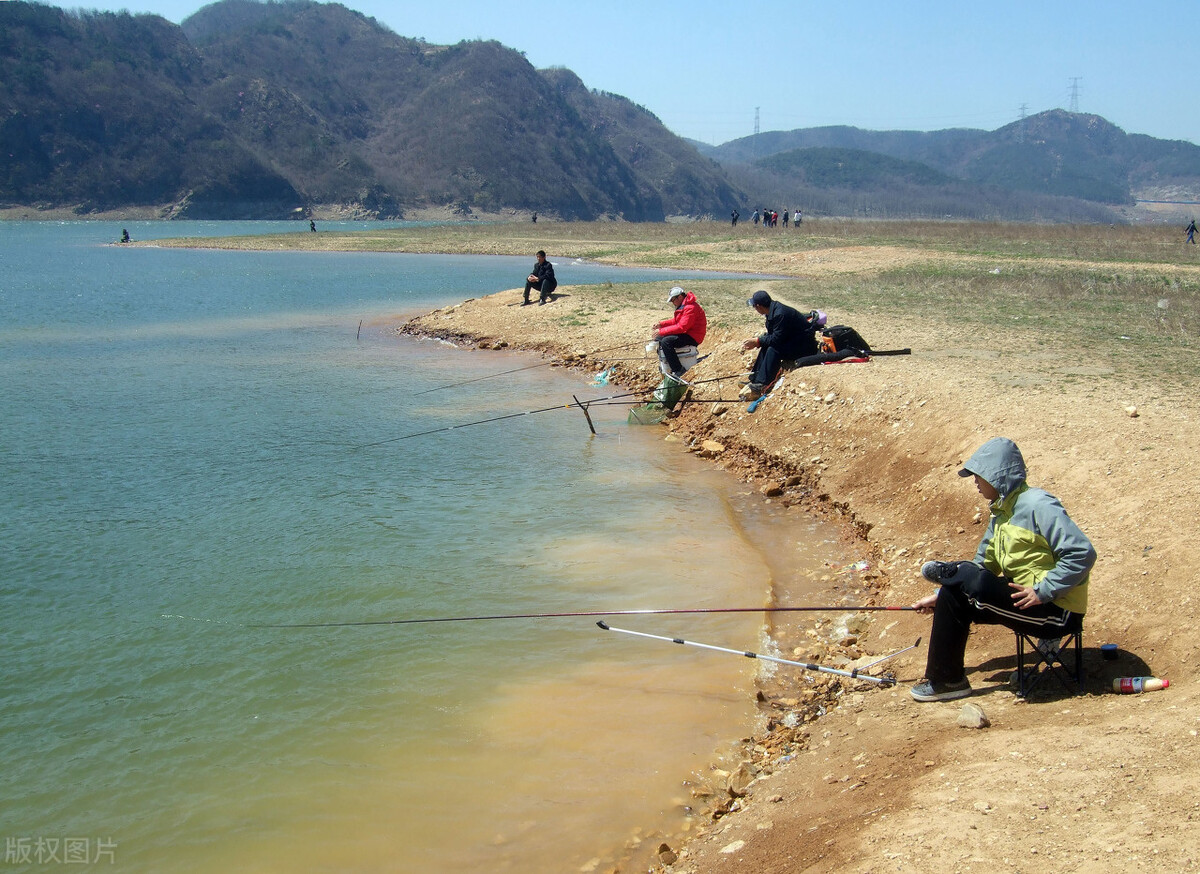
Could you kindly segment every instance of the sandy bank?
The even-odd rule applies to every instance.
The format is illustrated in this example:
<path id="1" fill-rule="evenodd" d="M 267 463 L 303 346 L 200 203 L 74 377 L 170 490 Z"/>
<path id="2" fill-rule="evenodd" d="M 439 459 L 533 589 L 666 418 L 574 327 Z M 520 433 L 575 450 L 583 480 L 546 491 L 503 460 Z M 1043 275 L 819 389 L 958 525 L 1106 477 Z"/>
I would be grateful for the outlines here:
<path id="1" fill-rule="evenodd" d="M 1085 636 L 1088 693 L 1074 698 L 1016 699 L 1004 684 L 1015 663 L 1011 632 L 987 628 L 973 635 L 967 654 L 969 677 L 993 726 L 983 731 L 955 727 L 959 704 L 916 704 L 907 689 L 923 675 L 924 649 L 890 663 L 902 684 L 892 690 L 851 689 L 831 714 L 792 730 L 784 716 L 804 707 L 802 689 L 764 688 L 763 710 L 781 717 L 747 746 L 747 767 L 759 773 L 736 811 L 703 825 L 698 835 L 663 857 L 672 871 L 836 871 L 1021 870 L 1120 871 L 1148 863 L 1162 870 L 1193 870 L 1200 862 L 1200 841 L 1187 826 L 1198 808 L 1190 793 L 1199 773 L 1193 685 L 1196 545 L 1189 516 L 1200 491 L 1195 474 L 1198 406 L 1191 386 L 1166 378 L 1154 384 L 1070 349 L 1033 347 L 1021 331 L 956 326 L 950 306 L 943 321 L 870 311 L 832 312 L 833 320 L 851 324 L 878 348 L 912 347 L 913 356 L 795 371 L 753 415 L 737 403 L 694 403 L 660 427 L 671 451 L 696 451 L 706 439 L 723 447 L 713 462 L 803 510 L 839 518 L 873 558 L 869 596 L 885 604 L 907 604 L 929 590 L 916 571 L 926 558 L 971 556 L 986 517 L 976 495 L 953 472 L 982 440 L 1001 433 L 1022 445 L 1034 483 L 1056 493 L 1099 549 Z M 584 288 L 566 288 L 550 306 L 521 308 L 519 289 L 449 307 L 411 321 L 403 330 L 539 352 L 590 371 L 615 366 L 614 380 L 641 388 L 657 379 L 653 362 L 610 362 L 590 351 L 645 342 L 650 324 L 664 316 L 665 285 L 616 301 Z M 727 306 L 703 347 L 711 355 L 689 375 L 696 382 L 745 370 L 739 341 L 759 330 L 754 313 Z M 887 613 L 866 620 L 853 645 L 869 654 L 896 650 L 929 631 L 924 617 Z M 803 308 L 820 305 L 820 258 L 807 260 L 806 282 L 731 283 L 720 292 L 735 301 L 761 286 Z M 1111 676 L 1145 672 L 1173 678 L 1167 693 L 1132 697 L 1104 693 Z M 784 621 L 775 629 L 784 651 L 813 649 L 806 624 Z M 733 398 L 734 383 L 708 383 L 693 392 L 697 399 Z M 1101 642 L 1118 643 L 1124 655 L 1116 664 L 1098 659 Z M 858 271 L 871 260 L 855 253 Z"/>

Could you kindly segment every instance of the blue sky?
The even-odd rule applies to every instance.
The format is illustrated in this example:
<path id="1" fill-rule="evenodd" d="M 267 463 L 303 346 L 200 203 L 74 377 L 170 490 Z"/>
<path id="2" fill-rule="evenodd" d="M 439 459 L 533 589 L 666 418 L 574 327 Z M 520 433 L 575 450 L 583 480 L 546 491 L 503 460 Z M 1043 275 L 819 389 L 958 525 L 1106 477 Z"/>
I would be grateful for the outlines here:
<path id="1" fill-rule="evenodd" d="M 466 39 L 492 39 L 522 52 L 537 67 L 563 66 L 576 72 L 589 88 L 617 93 L 654 112 L 674 133 L 713 144 L 753 134 L 757 108 L 761 131 L 842 124 L 877 130 L 934 130 L 955 127 L 994 129 L 1017 119 L 1021 113 L 1072 107 L 1072 80 L 1076 80 L 1078 111 L 1099 114 L 1128 132 L 1200 143 L 1199 12 L 1190 3 L 1051 0 L 997 2 L 805 2 L 801 0 L 654 0 L 581 3 L 570 0 L 441 0 L 348 0 L 343 5 L 368 15 L 401 35 L 447 45 Z M 205 4 L 189 0 L 134 0 L 102 9 L 153 12 L 178 23 Z"/>

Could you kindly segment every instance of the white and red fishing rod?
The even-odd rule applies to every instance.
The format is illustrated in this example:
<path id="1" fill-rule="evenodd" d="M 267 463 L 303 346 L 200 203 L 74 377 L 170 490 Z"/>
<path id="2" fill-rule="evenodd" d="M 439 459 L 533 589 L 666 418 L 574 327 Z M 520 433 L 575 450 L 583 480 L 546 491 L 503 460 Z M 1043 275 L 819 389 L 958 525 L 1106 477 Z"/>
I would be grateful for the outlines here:
<path id="1" fill-rule="evenodd" d="M 873 683 L 885 687 L 895 686 L 896 680 L 890 677 L 876 677 L 862 673 L 886 660 L 913 649 L 920 644 L 920 638 L 911 646 L 883 657 L 867 665 L 847 671 L 817 664 L 795 661 L 748 651 L 734 649 L 647 633 L 614 627 L 601 620 L 596 623 L 601 629 L 680 645 L 684 645 L 797 667 L 807 670 L 820 672 Z"/>

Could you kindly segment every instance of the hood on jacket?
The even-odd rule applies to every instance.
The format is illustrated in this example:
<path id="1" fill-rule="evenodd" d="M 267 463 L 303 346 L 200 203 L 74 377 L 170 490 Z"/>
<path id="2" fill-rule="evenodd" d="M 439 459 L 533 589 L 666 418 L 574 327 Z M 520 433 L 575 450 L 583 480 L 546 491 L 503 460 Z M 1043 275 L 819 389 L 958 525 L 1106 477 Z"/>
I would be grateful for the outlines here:
<path id="1" fill-rule="evenodd" d="M 1007 438 L 995 437 L 984 443 L 964 464 L 962 469 L 958 472 L 960 476 L 978 475 L 996 489 L 1001 500 L 1018 488 L 1026 479 L 1026 466 L 1020 451 L 1015 442 Z"/>

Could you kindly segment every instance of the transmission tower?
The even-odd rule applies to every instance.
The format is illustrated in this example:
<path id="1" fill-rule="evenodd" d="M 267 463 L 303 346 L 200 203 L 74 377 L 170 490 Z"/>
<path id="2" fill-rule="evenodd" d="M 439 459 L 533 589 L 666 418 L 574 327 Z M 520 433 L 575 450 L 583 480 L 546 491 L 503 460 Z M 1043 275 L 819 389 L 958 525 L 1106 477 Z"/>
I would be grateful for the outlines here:
<path id="1" fill-rule="evenodd" d="M 1079 113 L 1079 83 L 1083 77 L 1070 77 L 1070 94 L 1069 111 L 1075 113 Z"/>
<path id="2" fill-rule="evenodd" d="M 1027 111 L 1028 107 L 1028 103 L 1022 103 L 1019 109 L 1019 122 L 1016 134 L 1016 139 L 1018 143 L 1023 143 L 1025 139 Z"/>
<path id="3" fill-rule="evenodd" d="M 760 107 L 755 107 L 754 124 L 754 132 L 753 149 L 754 157 L 757 158 L 758 153 L 760 126 Z"/>

